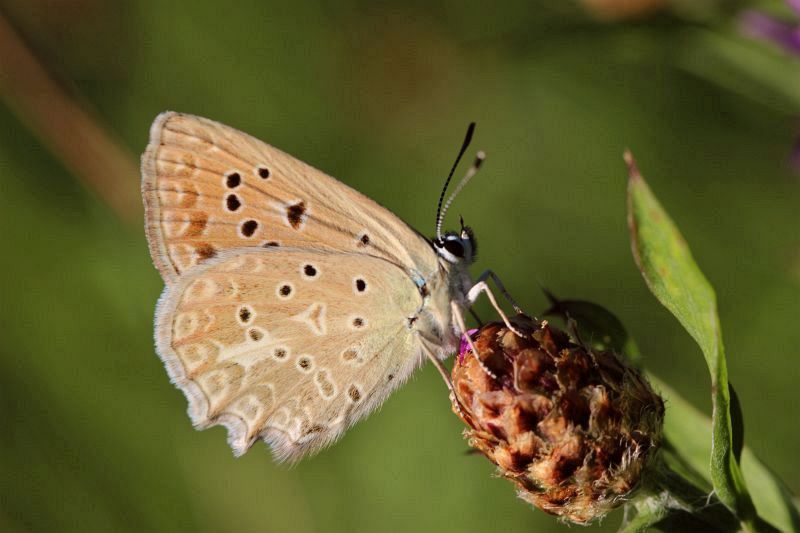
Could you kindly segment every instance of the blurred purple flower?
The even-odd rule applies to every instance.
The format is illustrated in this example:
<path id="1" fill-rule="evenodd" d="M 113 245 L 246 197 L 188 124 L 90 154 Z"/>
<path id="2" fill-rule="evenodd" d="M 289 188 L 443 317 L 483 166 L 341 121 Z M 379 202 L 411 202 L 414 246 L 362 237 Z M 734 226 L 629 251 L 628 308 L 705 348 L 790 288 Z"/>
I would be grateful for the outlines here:
<path id="1" fill-rule="evenodd" d="M 740 26 L 744 34 L 753 38 L 771 41 L 791 53 L 800 54 L 800 21 L 789 22 L 780 20 L 763 12 L 752 10 L 748 10 L 743 13 L 740 19 Z M 787 4 L 800 16 L 800 0 L 786 0 Z"/>
<path id="2" fill-rule="evenodd" d="M 757 10 L 747 10 L 741 16 L 739 20 L 741 30 L 743 34 L 753 38 L 772 42 L 791 54 L 800 57 L 800 18 L 790 21 L 782 20 Z M 789 163 L 796 171 L 800 171 L 800 138 L 795 143 L 789 157 Z M 787 5 L 800 17 L 800 0 L 785 0 Z"/>

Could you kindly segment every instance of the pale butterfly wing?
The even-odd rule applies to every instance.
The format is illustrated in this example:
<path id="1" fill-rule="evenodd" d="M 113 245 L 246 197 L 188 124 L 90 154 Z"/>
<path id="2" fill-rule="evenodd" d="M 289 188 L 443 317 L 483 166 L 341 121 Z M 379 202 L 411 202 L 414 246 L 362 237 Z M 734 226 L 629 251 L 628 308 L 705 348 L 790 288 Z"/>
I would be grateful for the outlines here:
<path id="1" fill-rule="evenodd" d="M 419 338 L 411 326 L 424 301 L 412 279 L 400 268 L 385 259 L 360 254 L 289 248 L 243 249 L 223 253 L 188 272 L 165 290 L 157 311 L 157 346 L 174 383 L 184 391 L 190 403 L 189 414 L 199 429 L 220 424 L 228 427 L 230 444 L 237 455 L 245 452 L 260 437 L 270 444 L 277 459 L 295 460 L 334 441 L 344 430 L 374 409 L 407 377 L 423 358 Z"/>
<path id="2" fill-rule="evenodd" d="M 152 257 L 164 280 L 169 284 L 194 266 L 232 248 L 284 246 L 364 253 L 386 259 L 426 278 L 438 268 L 436 254 L 425 239 L 388 210 L 351 188 L 275 148 L 242 132 L 205 118 L 170 112 L 159 115 L 151 127 L 150 142 L 142 158 L 143 192 L 146 209 L 146 227 Z"/>

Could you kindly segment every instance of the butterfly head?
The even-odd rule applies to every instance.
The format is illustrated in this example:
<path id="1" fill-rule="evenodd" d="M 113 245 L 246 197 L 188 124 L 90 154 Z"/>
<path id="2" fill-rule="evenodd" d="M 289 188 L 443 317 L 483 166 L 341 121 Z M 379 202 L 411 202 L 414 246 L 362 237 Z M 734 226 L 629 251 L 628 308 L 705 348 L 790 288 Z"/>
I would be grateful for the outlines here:
<path id="1" fill-rule="evenodd" d="M 469 227 L 464 225 L 462 220 L 462 227 L 460 232 L 448 231 L 439 237 L 433 238 L 433 245 L 436 252 L 442 259 L 451 264 L 460 264 L 469 265 L 475 261 L 477 250 L 477 244 L 473 230 Z"/>

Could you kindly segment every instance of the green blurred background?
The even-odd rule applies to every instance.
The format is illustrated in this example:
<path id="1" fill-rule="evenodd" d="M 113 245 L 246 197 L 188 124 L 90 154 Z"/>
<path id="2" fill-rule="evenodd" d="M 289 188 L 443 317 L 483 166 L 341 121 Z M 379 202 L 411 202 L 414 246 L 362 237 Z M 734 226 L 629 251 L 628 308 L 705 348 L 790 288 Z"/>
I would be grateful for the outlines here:
<path id="1" fill-rule="evenodd" d="M 473 148 L 488 152 L 485 168 L 454 205 L 450 225 L 462 214 L 481 240 L 476 273 L 491 266 L 525 308 L 536 314 L 547 306 L 539 287 L 604 304 L 622 318 L 645 354 L 645 365 L 708 413 L 709 378 L 699 348 L 648 292 L 631 259 L 626 226 L 623 148 L 632 148 L 649 183 L 680 226 L 718 295 L 732 381 L 743 404 L 746 443 L 796 491 L 800 491 L 800 431 L 796 410 L 800 341 L 800 179 L 787 164 L 800 113 L 800 59 L 740 36 L 734 18 L 746 2 L 628 0 L 516 2 L 493 6 L 480 2 L 215 2 L 2 0 L 0 14 L 57 84 L 63 102 L 38 82 L 5 37 L 0 46 L 0 250 L 0 531 L 562 531 L 567 527 L 519 500 L 483 457 L 469 455 L 437 372 L 428 365 L 374 415 L 351 430 L 338 444 L 293 468 L 275 465 L 263 444 L 234 460 L 220 428 L 195 433 L 187 419 L 185 398 L 171 386 L 152 345 L 152 315 L 163 284 L 150 261 L 142 226 L 136 165 L 156 113 L 169 109 L 207 116 L 255 135 L 340 179 L 382 203 L 424 233 L 432 233 L 436 198 L 469 121 L 479 123 Z M 614 531 L 622 515 L 618 511 L 593 529 Z M 87 109 L 89 126 L 61 108 Z M 758 3 L 788 16 L 780 1 Z"/>

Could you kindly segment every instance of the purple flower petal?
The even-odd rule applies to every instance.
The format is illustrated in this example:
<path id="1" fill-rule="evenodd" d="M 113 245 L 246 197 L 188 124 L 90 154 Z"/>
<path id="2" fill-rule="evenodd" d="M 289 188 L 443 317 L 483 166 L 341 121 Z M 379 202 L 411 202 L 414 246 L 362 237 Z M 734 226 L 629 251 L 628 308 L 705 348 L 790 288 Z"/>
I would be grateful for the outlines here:
<path id="1" fill-rule="evenodd" d="M 467 341 L 467 335 L 471 337 L 475 333 L 479 330 L 477 329 L 471 329 L 466 332 L 466 334 L 461 336 L 460 344 L 457 361 L 459 365 L 463 363 L 464 356 L 469 349 L 469 345 Z"/>
<path id="2" fill-rule="evenodd" d="M 751 10 L 743 13 L 740 19 L 740 25 L 741 31 L 746 35 L 758 39 L 768 40 L 782 47 L 788 51 L 796 54 L 800 54 L 800 26 L 795 25 L 783 22 L 760 12 Z M 800 5 L 800 0 L 791 0 L 799 5 Z"/>
<path id="3" fill-rule="evenodd" d="M 800 15 L 800 0 L 786 0 L 786 2 L 789 6 L 791 8 L 799 15 Z"/>

